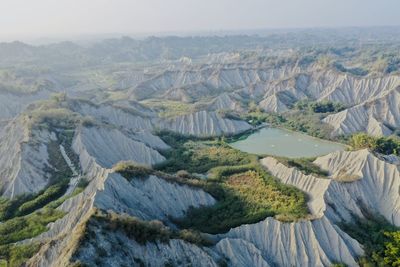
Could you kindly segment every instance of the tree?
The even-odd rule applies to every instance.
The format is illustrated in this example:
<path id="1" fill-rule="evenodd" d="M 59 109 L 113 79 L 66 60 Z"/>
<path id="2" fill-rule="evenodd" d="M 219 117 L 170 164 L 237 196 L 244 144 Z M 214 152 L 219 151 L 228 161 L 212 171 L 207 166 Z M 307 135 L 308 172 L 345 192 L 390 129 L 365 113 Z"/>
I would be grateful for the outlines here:
<path id="1" fill-rule="evenodd" d="M 389 266 L 393 266 L 400 267 L 400 231 L 395 231 L 397 232 L 386 232 L 385 235 L 391 239 L 391 241 L 386 243 L 385 245 L 384 256 L 384 262 Z"/>

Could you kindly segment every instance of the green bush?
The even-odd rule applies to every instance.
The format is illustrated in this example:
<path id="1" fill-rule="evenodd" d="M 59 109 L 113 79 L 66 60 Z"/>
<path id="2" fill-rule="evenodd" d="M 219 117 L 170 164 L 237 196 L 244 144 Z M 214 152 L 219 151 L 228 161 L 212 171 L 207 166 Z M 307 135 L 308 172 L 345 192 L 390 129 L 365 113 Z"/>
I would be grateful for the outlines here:
<path id="1" fill-rule="evenodd" d="M 125 179 L 130 180 L 134 178 L 144 178 L 152 174 L 153 170 L 147 166 L 138 164 L 134 162 L 128 161 L 123 161 L 118 163 L 113 167 L 114 171 L 120 173 Z"/>
<path id="2" fill-rule="evenodd" d="M 345 109 L 344 105 L 340 103 L 327 101 L 315 102 L 307 100 L 300 100 L 302 101 L 298 101 L 294 106 L 296 110 L 306 111 L 314 113 L 336 113 L 341 111 Z"/>
<path id="3" fill-rule="evenodd" d="M 0 224 L 0 245 L 8 244 L 34 237 L 46 231 L 47 229 L 46 225 L 51 222 L 63 217 L 64 213 L 60 211 L 48 208 L 44 208 L 29 215 L 22 217 L 16 217 L 6 221 Z"/>
<path id="4" fill-rule="evenodd" d="M 389 241 L 385 243 L 384 248 L 383 258 L 385 263 L 389 266 L 395 266 L 399 267 L 400 265 L 400 231 L 395 231 L 397 232 L 385 232 L 385 236 L 389 239 Z"/>
<path id="5" fill-rule="evenodd" d="M 375 152 L 387 155 L 392 154 L 396 155 L 400 155 L 400 138 L 395 136 L 387 137 L 376 137 L 370 136 L 364 133 L 359 133 L 352 135 L 349 141 L 350 146 L 354 149 L 363 149 L 367 148 Z"/>
<path id="6" fill-rule="evenodd" d="M 57 184 L 51 186 L 42 192 L 38 194 L 38 196 L 31 200 L 24 203 L 20 206 L 18 208 L 15 215 L 20 216 L 25 215 L 30 213 L 36 210 L 57 199 L 63 195 L 68 187 L 68 181 L 69 180 L 65 179 L 63 180 Z"/>
<path id="7" fill-rule="evenodd" d="M 36 243 L 31 243 L 33 244 L 23 245 L 18 245 L 14 244 L 10 245 L 6 245 L 0 246 L 0 262 L 2 258 L 5 262 L 4 266 L 11 267 L 20 267 L 40 249 L 40 244 Z M 2 266 L 1 263 L 0 266 Z"/>

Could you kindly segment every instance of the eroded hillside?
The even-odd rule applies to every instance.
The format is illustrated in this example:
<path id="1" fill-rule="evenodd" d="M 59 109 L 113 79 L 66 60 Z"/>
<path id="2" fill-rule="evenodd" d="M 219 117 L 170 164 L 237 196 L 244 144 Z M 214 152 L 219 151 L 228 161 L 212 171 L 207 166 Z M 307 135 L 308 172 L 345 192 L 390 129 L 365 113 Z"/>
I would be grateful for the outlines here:
<path id="1" fill-rule="evenodd" d="M 393 264 L 391 248 L 397 246 L 400 223 L 400 140 L 400 77 L 393 52 L 396 48 L 393 43 L 355 45 L 343 36 L 346 47 L 321 41 L 316 49 L 307 40 L 285 37 L 272 41 L 266 37 L 239 37 L 181 38 L 187 54 L 183 53 L 175 38 L 136 40 L 131 39 L 109 40 L 85 48 L 69 43 L 37 47 L 17 43 L 0 45 L 0 105 L 0 264 L 11 266 L 333 266 L 368 266 L 380 263 Z M 312 159 L 292 159 L 266 155 L 253 155 L 232 148 L 228 142 L 244 138 L 263 127 L 280 127 L 343 143 L 348 148 Z"/>

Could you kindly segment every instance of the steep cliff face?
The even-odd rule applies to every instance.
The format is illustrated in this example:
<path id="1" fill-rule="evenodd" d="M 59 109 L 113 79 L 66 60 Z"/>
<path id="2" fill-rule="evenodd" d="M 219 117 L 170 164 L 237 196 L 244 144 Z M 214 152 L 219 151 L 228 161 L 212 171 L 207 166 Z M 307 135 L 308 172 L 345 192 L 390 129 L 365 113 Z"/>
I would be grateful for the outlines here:
<path id="1" fill-rule="evenodd" d="M 235 94 L 233 94 L 223 93 L 217 97 L 209 104 L 208 109 L 209 110 L 226 110 L 235 111 L 239 112 L 244 110 L 241 104 L 241 100 L 239 95 Z"/>
<path id="2" fill-rule="evenodd" d="M 223 245 L 217 245 L 218 250 L 225 255 L 233 254 L 233 258 L 238 257 L 235 252 L 235 244 L 240 240 L 247 241 L 240 244 L 241 248 L 247 246 L 246 250 L 254 251 L 253 261 L 259 261 L 260 254 L 263 260 L 271 265 L 276 264 L 280 266 L 329 266 L 335 262 L 342 262 L 350 266 L 357 266 L 356 258 L 364 253 L 359 243 L 341 230 L 336 224 L 345 221 L 352 221 L 355 215 L 364 219 L 364 212 L 368 211 L 374 214 L 379 214 L 395 225 L 399 225 L 399 200 L 398 189 L 400 185 L 400 174 L 397 166 L 386 162 L 376 157 L 367 150 L 361 150 L 352 152 L 343 151 L 330 154 L 316 159 L 314 163 L 324 169 L 329 171 L 330 177 L 326 178 L 320 178 L 309 175 L 305 175 L 297 169 L 287 167 L 273 158 L 265 158 L 261 161 L 268 171 L 283 182 L 297 187 L 309 195 L 308 205 L 313 218 L 309 221 L 290 223 L 283 223 L 271 218 L 257 224 L 240 226 L 221 236 Z"/>
<path id="3" fill-rule="evenodd" d="M 193 102 L 208 96 L 216 99 L 210 109 L 215 110 L 221 109 L 238 110 L 237 104 L 227 93 L 238 95 L 243 99 L 255 100 L 265 112 L 283 112 L 287 111 L 291 103 L 303 99 L 310 99 L 318 101 L 327 100 L 344 104 L 350 108 L 338 114 L 331 115 L 323 121 L 335 127 L 332 135 L 350 134 L 359 131 L 366 131 L 371 134 L 378 135 L 387 135 L 391 133 L 390 128 L 399 128 L 399 115 L 398 106 L 400 78 L 396 75 L 390 75 L 358 77 L 329 68 L 323 68 L 317 65 L 302 67 L 295 65 L 286 65 L 274 68 L 270 66 L 244 65 L 237 63 L 226 65 L 187 66 L 177 70 L 164 72 L 138 85 L 130 92 L 133 97 L 138 99 L 151 98 L 162 98 Z"/>
<path id="4" fill-rule="evenodd" d="M 166 159 L 159 153 L 159 152 L 143 143 L 132 139 L 118 130 L 110 127 L 92 126 L 94 127 L 81 127 L 77 132 L 77 137 L 75 140 L 74 146 L 83 146 L 89 155 L 96 159 L 99 165 L 106 168 L 111 168 L 112 166 L 120 161 L 126 161 L 130 160 L 142 164 L 146 164 L 153 165 Z M 157 146 L 157 144 L 153 144 L 153 145 Z"/>
<path id="5" fill-rule="evenodd" d="M 245 131 L 251 129 L 250 125 L 243 121 L 234 120 L 223 118 L 219 113 L 213 112 L 202 111 L 190 114 L 176 117 L 175 118 L 162 120 L 158 122 L 160 128 L 165 129 L 185 135 L 191 135 L 203 137 L 208 136 L 216 136 L 225 134 L 228 135 L 240 133 Z"/>
<path id="6" fill-rule="evenodd" d="M 372 135 L 379 136 L 392 134 L 392 131 L 387 127 L 396 128 L 400 127 L 400 113 L 399 109 L 400 101 L 400 87 L 397 87 L 381 97 L 366 102 L 343 111 L 336 114 L 330 115 L 323 120 L 324 122 L 333 126 L 334 130 L 331 135 L 349 134 L 357 132 L 366 132 Z"/>
<path id="7" fill-rule="evenodd" d="M 83 192 L 65 201 L 59 208 L 66 213 L 64 217 L 51 224 L 49 230 L 33 240 L 50 242 L 52 246 L 44 245 L 39 252 L 29 262 L 28 266 L 67 266 L 73 256 L 90 263 L 95 259 L 87 256 L 94 252 L 90 244 L 84 247 L 79 247 L 79 241 L 84 232 L 84 225 L 96 208 L 133 215 L 147 220 L 162 219 L 168 220 L 169 216 L 182 216 L 191 207 L 215 204 L 215 199 L 200 189 L 174 183 L 155 176 L 151 176 L 147 178 L 134 177 L 130 182 L 104 165 L 112 165 L 110 160 L 104 161 L 105 155 L 90 152 L 91 150 L 82 139 L 82 128 L 73 141 L 73 149 L 79 156 L 80 164 L 87 180 L 90 182 Z M 131 255 L 145 262 L 152 262 L 156 263 L 165 262 L 174 255 L 173 262 L 178 261 L 184 257 L 189 257 L 193 259 L 204 260 L 211 264 L 216 264 L 208 254 L 196 246 L 181 240 L 173 240 L 168 244 L 153 244 L 141 245 L 125 236 L 127 242 L 125 248 L 115 253 L 101 263 L 106 265 L 113 260 L 117 262 L 123 259 L 127 262 L 135 263 L 133 259 L 126 259 L 125 249 Z M 115 247 L 119 243 L 113 243 L 120 234 L 113 232 L 104 233 L 95 236 L 95 242 L 105 241 L 102 245 Z M 145 158 L 143 164 L 152 165 L 151 158 Z M 155 258 L 151 258 L 158 253 L 164 255 Z"/>
<path id="8" fill-rule="evenodd" d="M 98 121 L 108 123 L 134 131 L 151 131 L 153 128 L 150 117 L 153 115 L 150 110 L 147 113 L 146 110 L 129 109 L 116 106 L 111 104 L 97 105 L 87 101 L 74 100 L 69 102 L 69 106 L 71 110 L 79 113 L 85 116 L 89 116 L 94 118 Z"/>
<path id="9" fill-rule="evenodd" d="M 201 248 L 193 244 L 177 239 L 171 239 L 168 243 L 162 242 L 149 242 L 143 245 L 138 243 L 134 240 L 128 238 L 123 233 L 117 232 L 108 232 L 97 229 L 93 229 L 96 233 L 96 238 L 87 242 L 79 249 L 75 258 L 90 265 L 101 266 L 119 266 L 123 265 L 134 266 L 138 266 L 142 265 L 149 266 L 206 266 L 215 267 L 219 266 L 218 261 Z M 102 258 L 97 257 L 100 250 L 105 252 Z"/>
<path id="10" fill-rule="evenodd" d="M 54 167 L 49 164 L 48 144 L 52 141 L 56 141 L 56 136 L 52 133 L 46 130 L 36 130 L 31 132 L 28 128 L 26 117 L 22 116 L 13 120 L 5 126 L 3 133 L 0 137 L 0 149 L 3 153 L 0 153 L 0 192 L 2 196 L 9 198 L 13 198 L 22 194 L 36 193 L 46 186 L 51 176 L 51 169 Z"/>
<path id="11" fill-rule="evenodd" d="M 259 103 L 260 108 L 264 111 L 267 112 L 280 113 L 289 110 L 288 106 L 280 99 L 279 99 L 278 95 L 274 94 L 266 98 Z"/>
<path id="12" fill-rule="evenodd" d="M 246 256 L 247 250 L 256 251 L 249 262 L 263 262 L 266 267 L 265 262 L 272 266 L 330 266 L 335 262 L 341 262 L 351 266 L 359 266 L 356 262 L 357 256 L 362 255 L 363 252 L 359 244 L 325 218 L 309 221 L 294 223 L 282 223 L 272 218 L 269 218 L 257 224 L 245 225 L 230 230 L 217 245 L 218 250 L 228 257 L 237 258 L 237 254 L 231 252 L 235 252 L 241 255 L 238 248 L 232 251 L 229 248 L 237 246 L 237 240 L 244 240 L 239 245 L 244 246 L 240 249 Z"/>
<path id="13" fill-rule="evenodd" d="M 98 260 L 98 264 L 108 265 L 112 262 L 121 262 L 125 255 L 132 255 L 125 261 L 134 264 L 140 261 L 155 264 L 168 261 L 178 264 L 183 257 L 196 266 L 195 260 L 204 260 L 206 266 L 214 266 L 220 259 L 225 259 L 229 266 L 320 266 L 329 266 L 336 262 L 341 262 L 351 266 L 357 266 L 356 260 L 363 252 L 360 244 L 341 230 L 336 224 L 346 218 L 350 210 L 356 215 L 363 216 L 357 211 L 364 207 L 364 197 L 358 193 L 365 191 L 367 195 L 380 195 L 380 186 L 374 186 L 367 190 L 368 185 L 377 184 L 375 179 L 379 179 L 382 183 L 394 185 L 385 191 L 391 203 L 398 203 L 395 199 L 400 177 L 398 167 L 380 160 L 365 150 L 363 151 L 334 153 L 317 159 L 314 163 L 330 171 L 331 178 L 320 178 L 304 174 L 294 168 L 289 168 L 272 158 L 263 158 L 262 163 L 270 172 L 284 183 L 294 185 L 309 194 L 310 198 L 308 203 L 312 217 L 301 222 L 284 223 L 272 218 L 268 218 L 256 224 L 244 225 L 231 229 L 228 233 L 215 236 L 217 243 L 209 248 L 198 246 L 179 239 L 173 239 L 167 242 L 149 242 L 141 245 L 120 232 L 94 231 L 94 235 L 80 246 L 74 244 L 73 235 L 65 235 L 66 232 L 77 232 L 80 223 L 89 218 L 94 207 L 119 213 L 124 213 L 148 220 L 158 219 L 168 221 L 169 216 L 182 216 L 190 206 L 212 205 L 216 202 L 212 197 L 200 190 L 172 183 L 155 176 L 147 178 L 134 178 L 130 182 L 119 175 L 96 165 L 96 161 L 91 159 L 85 172 L 94 178 L 84 192 L 66 201 L 60 208 L 69 214 L 51 225 L 51 230 L 36 239 L 51 238 L 56 245 L 43 248 L 39 255 L 32 259 L 31 264 L 41 264 L 41 266 L 54 266 L 72 258 L 88 263 L 93 262 L 100 246 L 108 254 Z M 370 205 L 383 209 L 379 211 L 383 216 L 394 218 L 393 222 L 398 225 L 397 214 L 398 208 L 373 199 Z M 362 175 L 361 179 L 354 182 L 337 182 L 337 174 L 343 175 L 343 168 L 350 174 Z M 108 253 L 108 248 L 118 246 L 125 240 L 123 247 L 114 253 Z M 86 163 L 85 154 L 81 153 L 81 161 Z M 72 252 L 65 247 L 76 247 Z M 348 164 L 354 167 L 348 168 Z M 352 199 L 347 198 L 350 194 Z"/>
<path id="14" fill-rule="evenodd" d="M 333 153 L 323 157 L 318 158 L 315 162 L 320 167 L 329 171 L 333 180 L 325 197 L 326 203 L 330 203 L 325 215 L 336 221 L 351 220 L 354 213 L 363 219 L 365 211 L 375 214 L 379 214 L 383 216 L 391 223 L 398 226 L 400 225 L 400 198 L 398 191 L 400 184 L 400 173 L 397 166 L 386 162 L 376 157 L 367 150 L 359 150 L 361 151 L 349 152 L 345 151 Z M 346 177 L 357 181 L 347 183 L 334 181 L 337 180 L 345 180 Z"/>
<path id="15" fill-rule="evenodd" d="M 41 90 L 36 92 L 20 94 L 0 90 L 0 107 L 1 105 L 0 114 L 0 120 L 6 120 L 11 119 L 17 116 L 22 112 L 23 112 L 28 105 L 38 100 L 47 99 L 52 92 L 47 90 Z"/>
<path id="16" fill-rule="evenodd" d="M 100 121 L 124 128 L 133 134 L 132 138 L 138 138 L 152 147 L 168 148 L 156 137 L 151 133 L 158 130 L 167 130 L 184 135 L 191 135 L 199 137 L 235 134 L 245 131 L 252 127 L 245 122 L 224 118 L 216 112 L 201 111 L 171 118 L 158 118 L 151 110 L 145 111 L 144 110 L 135 112 L 131 110 L 127 110 L 114 105 L 104 105 L 98 106 L 87 102 L 75 101 L 70 105 L 72 110 L 86 116 L 90 116 Z"/>
<path id="17" fill-rule="evenodd" d="M 106 179 L 103 191 L 97 193 L 95 199 L 95 206 L 104 210 L 113 210 L 120 213 L 126 213 L 132 216 L 145 220 L 152 220 L 156 219 L 164 221 L 168 221 L 170 217 L 181 218 L 190 207 L 196 207 L 212 205 L 216 202 L 210 195 L 201 190 L 197 190 L 188 186 L 168 182 L 163 179 L 156 176 L 152 175 L 147 178 L 134 178 L 129 182 L 124 178 L 118 175 L 114 175 L 112 179 Z"/>

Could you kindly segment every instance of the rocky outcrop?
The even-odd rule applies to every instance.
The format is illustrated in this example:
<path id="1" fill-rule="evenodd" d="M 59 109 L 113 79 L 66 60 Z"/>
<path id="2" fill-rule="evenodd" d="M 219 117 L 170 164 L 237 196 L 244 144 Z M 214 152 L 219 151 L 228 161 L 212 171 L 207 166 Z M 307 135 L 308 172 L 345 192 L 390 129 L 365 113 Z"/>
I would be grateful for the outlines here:
<path id="1" fill-rule="evenodd" d="M 318 158 L 315 163 L 330 173 L 332 178 L 347 176 L 350 177 L 357 176 L 356 182 L 340 182 L 332 181 L 330 186 L 325 196 L 325 201 L 329 207 L 325 213 L 330 219 L 337 221 L 351 221 L 354 215 L 364 218 L 365 212 L 372 214 L 380 214 L 390 222 L 395 225 L 400 226 L 400 196 L 398 192 L 400 185 L 400 172 L 397 166 L 386 162 L 380 159 L 367 150 L 362 150 L 351 152 L 345 151 L 333 153 L 323 157 Z"/>
<path id="2" fill-rule="evenodd" d="M 235 98 L 233 95 L 227 93 L 223 93 L 217 97 L 209 104 L 208 109 L 209 110 L 223 110 L 236 111 L 238 112 L 243 111 L 243 108 L 240 103 L 241 102 L 236 99 L 240 97 L 236 95 L 235 94 Z"/>
<path id="3" fill-rule="evenodd" d="M 28 266 L 67 266 L 76 251 L 80 255 L 91 255 L 92 251 L 90 247 L 79 248 L 78 241 L 84 233 L 85 224 L 96 208 L 134 215 L 144 219 L 153 220 L 157 219 L 168 221 L 170 215 L 180 217 L 191 207 L 198 207 L 204 205 L 211 205 L 216 202 L 210 195 L 199 189 L 167 181 L 162 178 L 154 176 L 147 178 L 133 178 L 130 182 L 110 169 L 103 167 L 112 165 L 114 160 L 118 160 L 116 155 L 108 159 L 108 156 L 91 147 L 84 139 L 91 136 L 96 130 L 101 132 L 104 130 L 93 128 L 86 129 L 81 128 L 75 136 L 73 143 L 73 149 L 78 154 L 82 171 L 90 182 L 83 192 L 65 201 L 59 208 L 67 214 L 63 217 L 50 225 L 50 230 L 33 239 L 47 242 L 38 253 L 30 261 Z M 171 257 L 173 252 L 177 261 L 186 255 L 190 255 L 194 259 L 201 259 L 214 262 L 209 255 L 196 246 L 179 240 L 172 240 L 169 244 L 149 244 L 145 246 L 140 245 L 133 240 L 124 237 L 128 242 L 125 247 L 132 255 L 136 255 L 145 262 L 164 262 L 160 254 Z M 109 233 L 108 244 L 116 247 L 118 243 L 114 243 L 117 233 Z M 143 164 L 152 165 L 151 158 L 145 157 Z M 113 259 L 117 261 L 122 255 L 113 252 Z M 157 254 L 159 258 L 150 260 L 152 256 Z M 95 259 L 91 258 L 87 262 L 91 262 Z M 47 245 L 50 241 L 51 246 Z"/>
<path id="4" fill-rule="evenodd" d="M 75 139 L 74 146 L 82 146 L 90 156 L 94 158 L 99 165 L 105 168 L 111 168 L 112 166 L 120 161 L 133 161 L 140 164 L 153 165 L 166 159 L 159 153 L 159 152 L 143 143 L 132 139 L 118 130 L 110 127 L 93 126 L 91 127 L 81 127 L 77 132 L 77 138 Z"/>
<path id="5" fill-rule="evenodd" d="M 267 266 L 265 262 L 272 266 L 330 266 L 336 262 L 341 262 L 351 266 L 358 266 L 355 259 L 364 252 L 363 251 L 357 241 L 351 238 L 325 218 L 309 221 L 294 223 L 282 223 L 270 217 L 265 220 L 255 224 L 245 225 L 232 229 L 228 233 L 223 235 L 222 244 L 217 244 L 218 249 L 229 258 L 237 259 L 243 250 L 246 256 L 248 250 L 255 251 L 250 262 L 260 262 L 264 264 L 253 266 Z M 243 240 L 241 249 L 232 250 L 228 249 L 237 245 L 237 240 Z M 230 251 L 240 253 L 239 255 L 232 254 Z"/>
<path id="6" fill-rule="evenodd" d="M 89 116 L 95 118 L 97 121 L 107 123 L 134 131 L 151 131 L 153 127 L 150 117 L 153 113 L 145 113 L 141 110 L 124 108 L 112 105 L 113 104 L 96 105 L 88 101 L 71 100 L 69 103 L 69 108 L 73 111 L 85 116 Z"/>
<path id="7" fill-rule="evenodd" d="M 159 121 L 160 128 L 166 129 L 184 135 L 191 135 L 203 137 L 210 136 L 226 135 L 230 135 L 240 133 L 245 131 L 251 129 L 250 125 L 243 121 L 234 120 L 223 118 L 219 113 L 213 112 L 202 111 L 169 119 Z"/>
<path id="8" fill-rule="evenodd" d="M 387 126 L 387 125 L 393 128 L 398 128 L 400 125 L 400 111 L 399 107 L 400 103 L 400 87 L 397 88 L 389 92 L 382 97 L 369 101 L 343 111 L 336 114 L 330 115 L 323 120 L 326 123 L 330 124 L 334 129 L 332 133 L 333 136 L 338 135 L 355 133 L 356 132 L 366 132 L 375 136 L 389 135 L 393 132 Z"/>
<path id="9" fill-rule="evenodd" d="M 46 130 L 40 130 L 30 131 L 27 125 L 28 123 L 25 117 L 21 116 L 11 121 L 5 128 L 3 133 L 0 137 L 0 195 L 9 198 L 13 198 L 22 194 L 28 194 L 35 193 L 43 189 L 48 183 L 51 176 L 50 172 L 52 167 L 48 161 L 49 157 L 47 146 L 49 142 L 56 140 L 56 136 L 52 133 Z"/>
<path id="10" fill-rule="evenodd" d="M 215 267 L 219 266 L 217 260 L 212 257 L 205 249 L 179 239 L 173 239 L 167 242 L 148 242 L 144 245 L 138 243 L 134 240 L 128 238 L 123 233 L 117 232 L 110 232 L 102 231 L 96 229 L 92 229 L 95 234 L 95 238 L 92 238 L 81 246 L 77 252 L 77 255 L 73 258 L 89 265 L 104 266 L 119 266 L 123 265 L 132 266 L 138 266 L 142 265 L 149 266 L 192 266 L 197 267 L 206 266 Z M 99 258 L 98 253 L 100 250 L 106 253 L 103 257 Z"/>
<path id="11" fill-rule="evenodd" d="M 377 214 L 381 215 L 394 225 L 400 225 L 400 197 L 398 193 L 398 189 L 400 185 L 400 173 L 398 167 L 377 157 L 365 149 L 357 151 L 345 151 L 335 152 L 322 157 L 317 158 L 314 163 L 323 169 L 329 171 L 330 179 L 317 178 L 310 175 L 306 176 L 294 168 L 289 168 L 271 158 L 262 159 L 262 163 L 269 171 L 283 182 L 289 184 L 296 186 L 306 192 L 310 197 L 309 208 L 315 215 L 328 217 L 331 221 L 338 222 L 346 221 L 351 222 L 355 216 L 363 218 L 366 211 L 370 214 Z"/>
<path id="12" fill-rule="evenodd" d="M 270 96 L 261 101 L 259 104 L 260 107 L 263 111 L 268 112 L 280 113 L 289 110 L 288 106 L 282 102 L 276 94 L 271 96 Z"/>
<path id="13" fill-rule="evenodd" d="M 152 220 L 157 219 L 168 223 L 169 217 L 173 217 L 177 218 L 183 216 L 189 207 L 196 207 L 212 205 L 216 203 L 215 199 L 208 194 L 201 190 L 197 190 L 188 186 L 169 182 L 161 178 L 152 175 L 147 178 L 134 178 L 129 182 L 124 178 L 118 175 L 113 175 L 113 177 L 106 180 L 104 184 L 104 189 L 96 194 L 95 201 L 95 207 L 105 210 L 113 210 L 119 213 L 126 213 L 132 216 L 140 218 L 144 220 Z"/>
<path id="14" fill-rule="evenodd" d="M 36 92 L 23 94 L 9 92 L 0 90 L 0 107 L 1 105 L 0 114 L 0 120 L 8 120 L 13 118 L 17 116 L 22 112 L 23 112 L 28 105 L 36 101 L 48 98 L 51 92 L 47 90 L 41 90 Z"/>

